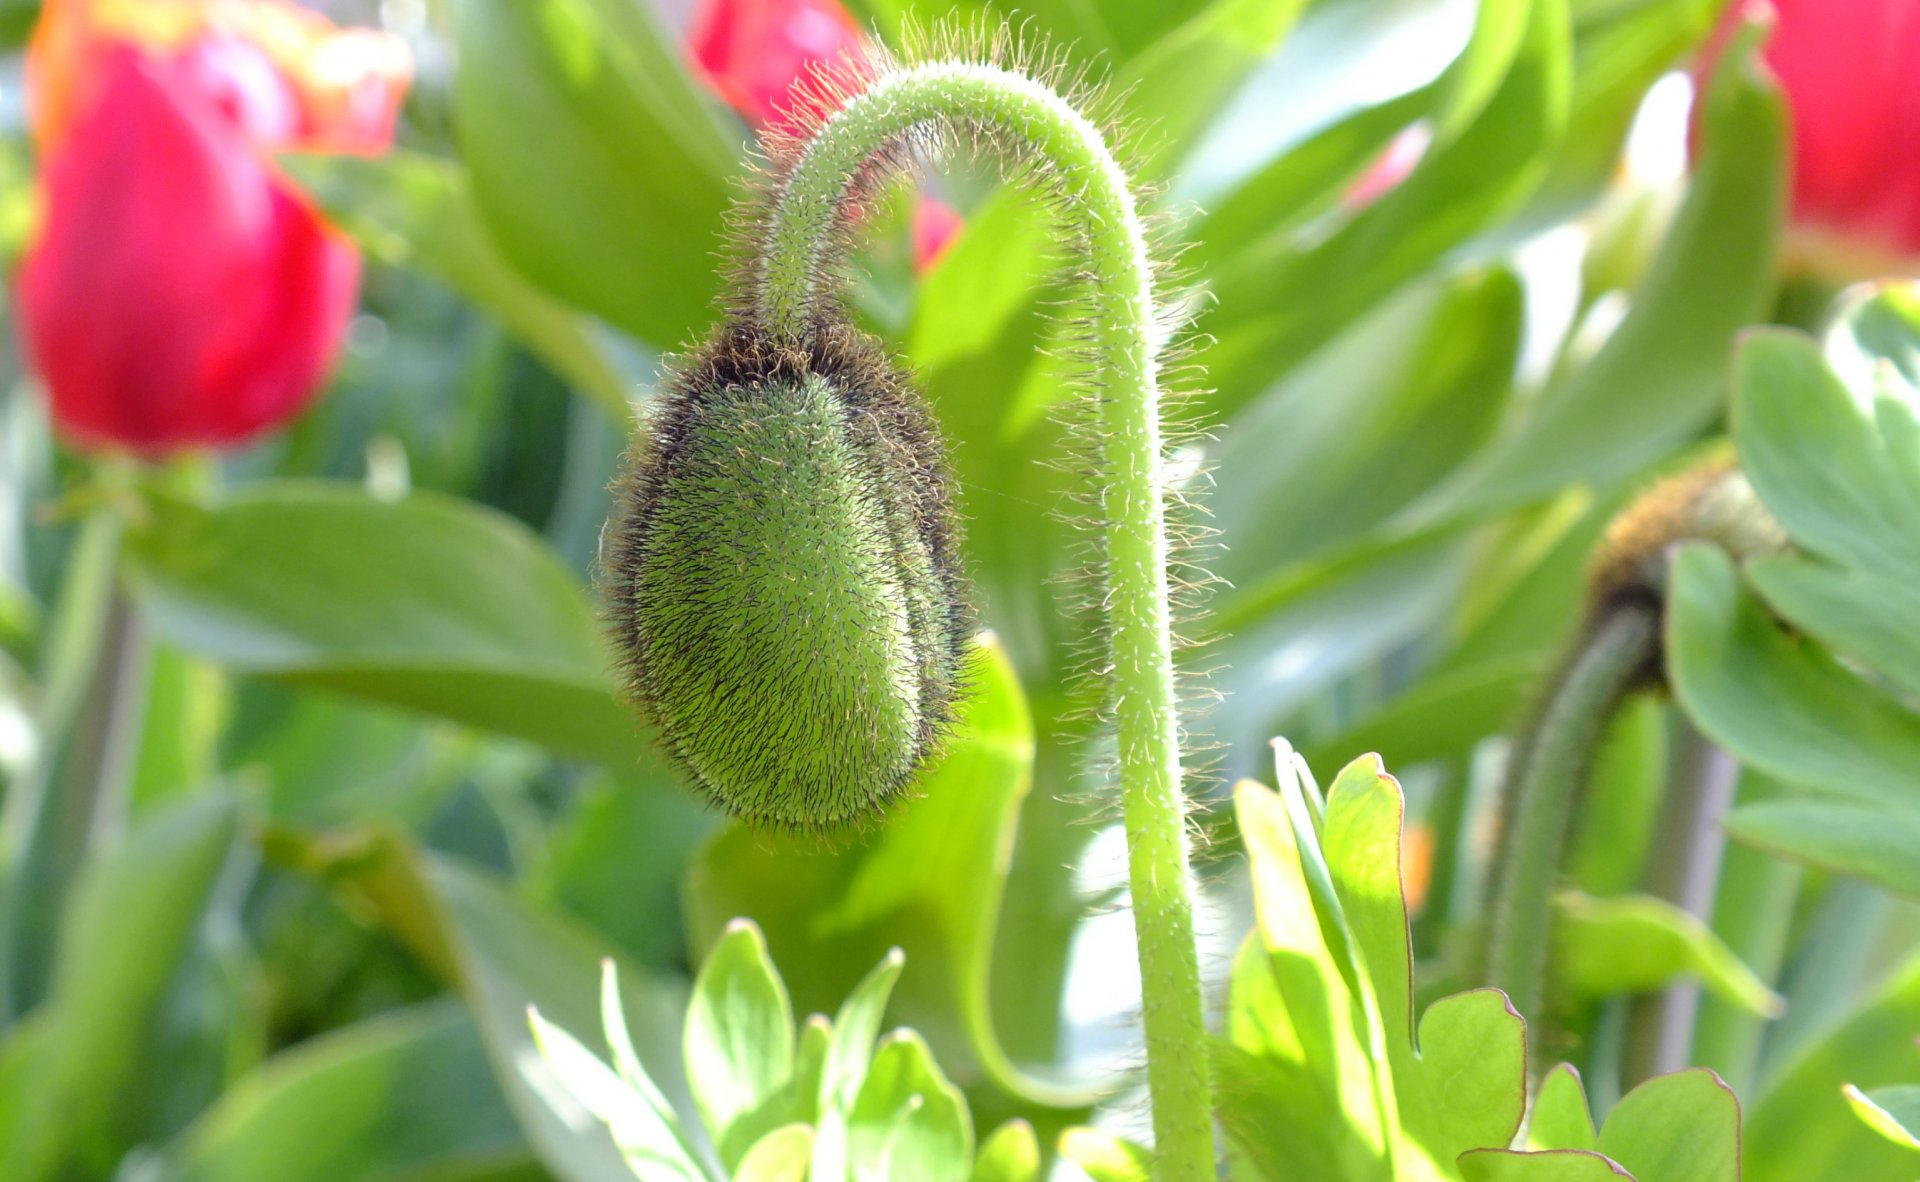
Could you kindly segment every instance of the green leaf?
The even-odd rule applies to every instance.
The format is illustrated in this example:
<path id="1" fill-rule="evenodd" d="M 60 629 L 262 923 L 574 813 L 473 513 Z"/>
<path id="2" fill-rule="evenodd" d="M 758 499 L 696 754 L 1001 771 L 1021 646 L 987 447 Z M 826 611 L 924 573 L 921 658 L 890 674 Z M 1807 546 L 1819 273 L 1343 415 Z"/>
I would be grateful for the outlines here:
<path id="1" fill-rule="evenodd" d="M 1098 1130 L 1085 1127 L 1074 1127 L 1066 1130 L 1059 1136 L 1058 1149 L 1060 1156 L 1081 1168 L 1095 1182 L 1149 1182 L 1151 1167 L 1151 1154 L 1141 1147 Z"/>
<path id="2" fill-rule="evenodd" d="M 1302 247 L 1284 240 L 1246 251 L 1212 276 L 1217 305 L 1199 323 L 1215 340 L 1208 353 L 1209 378 L 1219 384 L 1209 410 L 1224 416 L 1233 412 L 1379 300 L 1432 265 L 1435 260 L 1525 197 L 1542 174 L 1546 151 L 1559 135 L 1566 113 L 1570 50 L 1564 0 L 1536 0 L 1524 38 L 1498 91 L 1458 139 L 1435 147 L 1400 185 L 1329 234 Z"/>
<path id="3" fill-rule="evenodd" d="M 970 1182 L 1040 1182 L 1042 1163 L 1040 1147 L 1033 1127 L 1026 1120 L 1015 1119 L 1002 1124 L 982 1143 L 976 1156 Z"/>
<path id="4" fill-rule="evenodd" d="M 1899 811 L 1821 799 L 1765 800 L 1736 807 L 1722 822 L 1727 832 L 1737 840 L 1773 854 L 1818 868 L 1852 875 L 1908 895 L 1920 896 L 1920 811 Z"/>
<path id="5" fill-rule="evenodd" d="M 472 1021 L 457 1004 L 442 1002 L 382 1015 L 320 1036 L 275 1056 L 237 1081 L 166 1152 L 158 1182 L 333 1182 L 348 1178 L 464 1178 L 461 1167 L 478 1161 L 523 1158 L 527 1151 L 492 1076 Z"/>
<path id="6" fill-rule="evenodd" d="M 733 1174 L 733 1182 L 807 1182 L 814 1137 L 812 1129 L 807 1124 L 790 1124 L 775 1129 L 754 1143 L 746 1152 Z"/>
<path id="7" fill-rule="evenodd" d="M 1914 1073 L 1913 1033 L 1920 1028 L 1920 959 L 1909 959 L 1888 981 L 1874 988 L 1858 1008 L 1802 1049 L 1774 1075 L 1750 1110 L 1745 1132 L 1745 1182 L 1805 1182 L 1831 1171 L 1834 1163 L 1846 1163 L 1846 1182 L 1911 1182 L 1915 1175 L 1912 1154 L 1864 1125 L 1843 1097 L 1842 1088 L 1850 1083 L 1867 1092 L 1910 1083 Z"/>
<path id="8" fill-rule="evenodd" d="M 705 1176 L 692 1159 L 675 1120 L 643 1073 L 644 1089 L 633 1084 L 634 1076 L 615 1072 L 567 1032 L 544 1020 L 536 1008 L 529 1008 L 529 1025 L 539 1052 L 566 1095 L 607 1127 L 622 1156 L 637 1176 L 669 1182 L 706 1182 Z"/>
<path id="9" fill-rule="evenodd" d="M 1177 152 L 1194 143 L 1209 121 L 1253 70 L 1276 50 L 1305 5 L 1304 0 L 1214 0 L 1188 19 L 1157 38 L 1115 75 L 1115 86 L 1132 118 L 1151 121 L 1152 133 L 1145 158 L 1133 163 L 1137 174 L 1151 177 L 1166 167 L 1165 152 Z M 1143 14 L 1161 6 L 1128 4 L 1115 10 Z"/>
<path id="10" fill-rule="evenodd" d="M 460 67 L 455 78 L 454 111 L 462 156 L 471 172 L 475 196 L 497 242 L 519 270 L 566 301 L 596 314 L 659 348 L 677 346 L 710 319 L 719 282 L 714 265 L 732 181 L 742 169 L 730 142 L 740 138 L 695 86 L 675 44 L 651 8 L 608 0 L 550 0 L 537 4 L 460 0 L 452 9 Z"/>
<path id="11" fill-rule="evenodd" d="M 1703 544 L 1683 547 L 1673 560 L 1667 627 L 1668 670 L 1680 701 L 1697 726 L 1743 761 L 1777 778 L 1866 805 L 1909 811 L 1920 784 L 1920 714 L 1908 711 L 1815 647 L 1796 642 L 1775 625 L 1762 605 L 1742 587 L 1732 563 L 1723 552 Z"/>
<path id="12" fill-rule="evenodd" d="M 48 996 L 36 1020 L 30 1084 L 11 1111 L 0 1111 L 0 1175 L 12 1182 L 33 1182 L 65 1176 L 81 1166 L 106 1174 L 141 1131 L 128 1123 L 147 1081 L 167 1076 L 168 1064 L 152 1060 L 154 1037 L 183 963 L 198 940 L 203 916 L 233 847 L 239 812 L 230 796 L 210 793 L 191 797 L 150 814 L 121 846 L 101 852 L 82 869 L 65 915 Z"/>
<path id="13" fill-rule="evenodd" d="M 339 155 L 295 157 L 284 162 L 303 187 L 312 192 L 334 222 L 348 231 L 367 252 L 390 265 L 416 268 L 439 279 L 491 314 L 609 417 L 610 422 L 624 426 L 631 418 L 634 386 L 617 373 L 580 314 L 533 286 L 501 255 L 474 206 L 467 175 L 454 163 L 406 152 L 375 158 Z"/>
<path id="14" fill-rule="evenodd" d="M 1779 1017 L 1785 1003 L 1720 941 L 1701 919 L 1664 900 L 1642 894 L 1598 899 L 1573 891 L 1556 897 L 1553 936 L 1556 983 L 1577 996 L 1599 998 L 1654 991 L 1683 976 L 1696 976 L 1713 994 L 1760 1016 Z"/>
<path id="15" fill-rule="evenodd" d="M 900 1030 L 882 1039 L 847 1120 L 847 1158 L 852 1182 L 895 1182 L 902 1178 L 922 1182 L 964 1182 L 970 1172 L 973 1150 L 973 1133 L 965 1099 L 941 1073 L 924 1041 L 911 1030 Z"/>
<path id="16" fill-rule="evenodd" d="M 1483 1148 L 1463 1155 L 1459 1162 L 1464 1182 L 1617 1182 L 1635 1177 L 1601 1154 L 1577 1150 L 1559 1150 L 1528 1152 Z"/>
<path id="17" fill-rule="evenodd" d="M 1568 1149 L 1589 1151 L 1595 1149 L 1597 1138 L 1591 1113 L 1578 1072 L 1572 1065 L 1563 1063 L 1549 1071 L 1541 1083 L 1528 1119 L 1526 1142 L 1528 1150 Z"/>
<path id="18" fill-rule="evenodd" d="M 1920 633 L 1905 623 L 1920 618 L 1920 588 L 1856 567 L 1839 567 L 1798 557 L 1779 556 L 1756 559 L 1748 564 L 1747 574 L 1766 601 L 1784 617 L 1840 655 L 1884 673 L 1912 693 L 1920 695 Z"/>
<path id="19" fill-rule="evenodd" d="M 951 1068 L 977 1062 L 996 1085 L 1039 1103 L 1071 1108 L 1090 1104 L 1096 1091 L 1032 1077 L 1015 1064 L 1004 1049 L 989 993 L 990 966 L 1020 806 L 1032 782 L 1033 737 L 1025 699 L 1004 651 L 989 637 L 977 649 L 969 699 L 943 754 L 918 781 L 921 797 L 902 806 L 873 840 L 854 851 L 834 851 L 776 842 L 737 825 L 726 829 L 698 853 L 688 873 L 684 894 L 688 928 L 696 949 L 704 948 L 734 915 L 750 917 L 761 927 L 801 1011 L 829 1010 L 852 991 L 861 972 L 897 946 L 921 971 L 907 975 L 893 999 L 895 1019 L 925 1034 Z"/>
<path id="20" fill-rule="evenodd" d="M 1233 543 L 1211 566 L 1213 573 L 1233 585 L 1252 587 L 1281 567 L 1349 543 L 1380 525 L 1472 455 L 1488 439 L 1506 403 L 1522 325 L 1521 288 L 1511 272 L 1491 269 L 1418 284 L 1366 317 L 1240 415 L 1222 432 L 1210 504 L 1217 526 Z"/>
<path id="21" fill-rule="evenodd" d="M 1920 1111 L 1920 1086 L 1911 1085 L 1883 1088 L 1867 1093 L 1849 1084 L 1842 1090 L 1849 1104 L 1862 1121 L 1891 1142 L 1904 1148 L 1920 1151 Z"/>
<path id="22" fill-rule="evenodd" d="M 1894 384 L 1851 391 L 1834 375 L 1811 338 L 1786 330 L 1759 330 L 1743 342 L 1738 357 L 1734 432 L 1743 467 L 1763 501 L 1801 546 L 1845 566 L 1885 575 L 1910 584 L 1920 576 L 1920 533 L 1912 525 L 1920 516 L 1920 401 Z"/>
<path id="23" fill-rule="evenodd" d="M 1519 1128 L 1525 1107 L 1525 1023 L 1498 990 L 1479 990 L 1439 999 L 1420 1018 L 1416 1044 L 1413 1026 L 1413 968 L 1403 887 L 1402 849 L 1405 803 L 1398 783 L 1383 771 L 1378 756 L 1364 756 L 1344 768 L 1327 793 L 1324 843 L 1327 863 L 1343 914 L 1378 1002 L 1399 1123 L 1433 1163 L 1453 1162 L 1464 1150 L 1508 1145 Z M 1417 1167 L 1400 1160 L 1396 1158 L 1396 1175 L 1411 1179 Z"/>
<path id="24" fill-rule="evenodd" d="M 866 1076 L 888 1001 L 905 965 L 905 955 L 897 948 L 890 950 L 845 999 L 832 1024 L 820 1072 L 818 1102 L 822 1109 L 833 1107 L 848 1111 L 855 1101 Z"/>
<path id="25" fill-rule="evenodd" d="M 350 486 L 294 482 L 262 485 L 210 507 L 156 499 L 149 524 L 129 541 L 137 562 L 135 588 L 154 629 L 170 641 L 235 669 L 401 707 L 520 737 L 619 767 L 653 761 L 630 713 L 614 696 L 598 623 L 585 591 L 537 537 L 514 521 L 468 502 L 427 493 L 385 502 Z"/>
<path id="26" fill-rule="evenodd" d="M 1629 313 L 1591 360 L 1570 371 L 1542 395 L 1536 411 L 1443 500 L 1454 510 L 1504 506 L 1540 496 L 1576 480 L 1612 482 L 1635 473 L 1697 433 L 1723 405 L 1727 348 L 1738 330 L 1764 315 L 1772 296 L 1785 191 L 1784 108 L 1778 92 L 1756 71 L 1752 40 L 1723 58 L 1707 93 L 1700 156 L 1689 195 L 1651 271 L 1634 291 Z"/>
<path id="27" fill-rule="evenodd" d="M 1712 1071 L 1693 1069 L 1655 1078 L 1627 1093 L 1608 1115 L 1598 1137 L 1598 1150 L 1630 1171 L 1639 1182 L 1740 1182 L 1741 1129 L 1739 1104 L 1732 1091 Z"/>
<path id="28" fill-rule="evenodd" d="M 768 956 L 764 938 L 751 921 L 734 921 L 707 957 L 695 982 L 684 1031 L 684 1058 L 695 1103 L 727 1166 L 736 1166 L 750 1144 L 766 1131 L 759 1127 L 758 1110 L 774 1098 L 793 1072 L 795 1035 L 791 1003 L 785 987 Z"/>

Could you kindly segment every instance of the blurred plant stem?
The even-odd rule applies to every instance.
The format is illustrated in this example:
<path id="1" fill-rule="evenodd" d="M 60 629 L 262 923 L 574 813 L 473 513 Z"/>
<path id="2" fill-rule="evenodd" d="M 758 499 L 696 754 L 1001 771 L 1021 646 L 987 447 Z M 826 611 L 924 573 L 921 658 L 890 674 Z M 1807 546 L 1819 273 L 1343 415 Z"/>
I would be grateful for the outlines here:
<path id="1" fill-rule="evenodd" d="M 1589 633 L 1553 683 L 1536 725 L 1512 751 L 1502 806 L 1505 819 L 1498 858 L 1493 925 L 1484 973 L 1488 983 L 1504 990 L 1518 1011 L 1539 1022 L 1549 950 L 1552 897 L 1560 872 L 1573 810 L 1604 726 L 1658 649 L 1659 627 L 1658 610 L 1647 604 L 1626 603 L 1606 614 Z M 1540 1032 L 1532 1032 L 1529 1039 L 1544 1045 Z"/>
<path id="2" fill-rule="evenodd" d="M 766 235 L 757 310 L 773 333 L 794 338 L 810 331 L 832 286 L 831 240 L 845 203 L 874 163 L 927 127 L 989 127 L 1012 144 L 1012 154 L 1042 163 L 1033 173 L 1055 187 L 1058 207 L 1084 248 L 1087 278 L 1072 315 L 1093 371 L 1100 457 L 1097 498 L 1105 528 L 1106 695 L 1114 721 L 1121 801 L 1129 849 L 1129 878 L 1143 989 L 1143 1018 L 1156 1150 L 1155 1176 L 1163 1182 L 1195 1182 L 1216 1177 L 1208 1040 L 1193 913 L 1172 641 L 1159 348 L 1165 337 L 1145 228 L 1127 177 L 1096 126 L 1059 95 L 1025 75 L 997 67 L 945 61 L 884 73 L 825 120 L 783 181 Z"/>
<path id="3" fill-rule="evenodd" d="M 1676 720 L 1677 733 L 1666 795 L 1645 885 L 1648 892 L 1705 921 L 1710 921 L 1726 843 L 1720 823 L 1732 802 L 1739 775 L 1739 763 L 1685 720 Z M 1684 979 L 1632 1003 L 1624 1054 L 1623 1081 L 1628 1087 L 1660 1074 L 1681 1070 L 1692 1064 L 1693 1037 L 1703 995 L 1699 982 Z"/>
<path id="4" fill-rule="evenodd" d="M 42 664 L 44 693 L 37 712 L 38 749 L 0 811 L 0 1019 L 13 1020 L 32 1007 L 43 994 L 51 968 L 56 932 L 71 884 L 87 853 L 115 839 L 124 831 L 133 758 L 143 716 L 150 653 L 144 631 L 120 582 L 121 517 L 109 506 L 92 510 L 80 528 Z"/>
<path id="5" fill-rule="evenodd" d="M 1802 891 L 1803 869 L 1772 854 L 1735 843 L 1726 848 L 1715 905 L 1713 928 L 1733 953 L 1752 968 L 1770 986 L 1776 986 L 1793 931 L 1792 914 Z M 1693 1046 L 1693 1063 L 1716 1070 L 1741 1096 L 1752 1096 L 1762 1044 L 1769 1020 L 1715 996 L 1703 999 Z"/>

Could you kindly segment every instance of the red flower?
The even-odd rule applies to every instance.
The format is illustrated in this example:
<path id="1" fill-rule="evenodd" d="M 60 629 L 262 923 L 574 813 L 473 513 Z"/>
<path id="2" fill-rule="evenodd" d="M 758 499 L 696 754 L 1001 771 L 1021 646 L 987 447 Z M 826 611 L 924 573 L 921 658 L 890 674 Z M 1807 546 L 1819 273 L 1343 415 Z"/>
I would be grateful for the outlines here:
<path id="1" fill-rule="evenodd" d="M 963 224 L 960 214 L 940 199 L 929 194 L 922 194 L 915 208 L 912 229 L 915 272 L 922 274 L 932 269 L 951 244 Z"/>
<path id="2" fill-rule="evenodd" d="M 860 56 L 863 44 L 861 30 L 850 14 L 834 0 L 705 0 L 695 15 L 689 39 L 689 50 L 717 94 L 754 124 L 771 124 L 789 103 L 789 89 L 813 67 Z"/>
<path id="3" fill-rule="evenodd" d="M 183 0 L 49 0 L 30 55 L 36 133 L 42 152 L 42 220 L 18 278 L 26 341 L 62 432 L 84 444 L 118 446 L 150 457 L 190 446 L 238 444 L 290 419 L 314 397 L 356 303 L 359 259 L 354 249 L 273 166 L 271 152 L 289 147 L 374 152 L 387 144 L 407 72 L 403 49 L 380 34 L 340 31 L 302 10 L 279 4 L 219 5 Z"/>
<path id="4" fill-rule="evenodd" d="M 1791 114 L 1793 153 L 1792 199 L 1795 261 L 1835 274 L 1867 274 L 1891 268 L 1909 271 L 1920 257 L 1920 89 L 1914 86 L 1913 71 L 1920 58 L 1920 4 L 1910 0 L 1772 0 L 1775 27 L 1762 55 L 1782 86 Z M 1739 19 L 1763 16 L 1769 5 L 1744 0 L 1729 7 L 1720 42 Z"/>

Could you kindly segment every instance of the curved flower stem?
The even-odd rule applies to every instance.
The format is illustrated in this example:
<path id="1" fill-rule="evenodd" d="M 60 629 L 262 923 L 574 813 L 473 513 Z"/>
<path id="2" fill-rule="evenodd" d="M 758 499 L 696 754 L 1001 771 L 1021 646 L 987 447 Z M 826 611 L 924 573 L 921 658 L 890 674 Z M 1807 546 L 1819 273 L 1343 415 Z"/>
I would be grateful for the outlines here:
<path id="1" fill-rule="evenodd" d="M 1126 176 L 1095 126 L 1055 92 L 1022 74 L 988 65 L 947 61 L 908 67 L 877 78 L 824 123 L 784 181 L 769 227 L 758 297 L 758 313 L 775 335 L 800 336 L 815 319 L 829 282 L 825 274 L 832 234 L 851 183 L 873 159 L 922 127 L 988 126 L 1044 162 L 1066 197 L 1070 216 L 1088 251 L 1088 344 L 1098 367 L 1100 436 L 1105 480 L 1100 502 L 1106 524 L 1106 603 L 1121 787 L 1142 979 L 1145 1034 L 1160 1178 L 1210 1180 L 1215 1172 L 1204 1012 L 1189 884 L 1171 635 L 1155 294 L 1146 235 Z"/>
<path id="2" fill-rule="evenodd" d="M 1629 604 L 1610 611 L 1592 631 L 1556 683 L 1537 726 L 1523 746 L 1512 753 L 1504 808 L 1506 812 L 1488 961 L 1487 982 L 1506 991 L 1514 1007 L 1536 1021 L 1548 959 L 1552 894 L 1562 861 L 1574 805 L 1602 727 L 1656 653 L 1659 640 L 1659 616 L 1653 605 Z"/>

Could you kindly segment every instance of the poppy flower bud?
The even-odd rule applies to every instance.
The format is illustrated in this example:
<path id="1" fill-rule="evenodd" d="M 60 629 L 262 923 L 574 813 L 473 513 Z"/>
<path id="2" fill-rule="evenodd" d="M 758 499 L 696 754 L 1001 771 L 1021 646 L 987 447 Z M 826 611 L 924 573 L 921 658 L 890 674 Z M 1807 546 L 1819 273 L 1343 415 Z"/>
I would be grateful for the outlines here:
<path id="1" fill-rule="evenodd" d="M 1720 545 L 1738 561 L 1782 550 L 1789 544 L 1785 531 L 1764 507 L 1746 476 L 1726 456 L 1657 483 L 1625 509 L 1609 525 L 1590 566 L 1588 578 L 1590 617 L 1597 618 L 1612 606 L 1628 599 L 1661 604 L 1665 595 L 1669 552 L 1682 542 L 1701 541 Z"/>
<path id="2" fill-rule="evenodd" d="M 969 630 L 958 567 L 957 533 L 943 451 L 929 414 L 914 389 L 871 340 L 845 327 L 829 327 L 801 343 L 778 341 L 751 325 L 733 325 L 690 359 L 669 382 L 624 472 L 603 570 L 632 696 L 658 727 L 667 750 L 715 803 L 748 820 L 788 829 L 827 830 L 876 815 L 905 791 L 952 718 Z"/>

